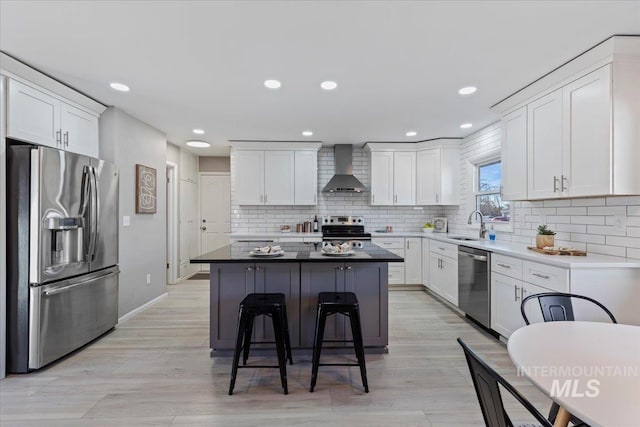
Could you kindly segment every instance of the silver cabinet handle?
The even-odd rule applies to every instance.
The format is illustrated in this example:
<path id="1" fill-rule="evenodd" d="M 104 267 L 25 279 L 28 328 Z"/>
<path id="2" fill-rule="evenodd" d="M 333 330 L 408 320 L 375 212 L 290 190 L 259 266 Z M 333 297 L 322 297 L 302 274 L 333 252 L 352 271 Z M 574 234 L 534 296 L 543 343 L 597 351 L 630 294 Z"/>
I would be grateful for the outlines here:
<path id="1" fill-rule="evenodd" d="M 439 196 L 436 192 L 435 199 L 436 203 L 440 202 L 439 201 Z"/>
<path id="2" fill-rule="evenodd" d="M 62 133 L 61 129 L 56 131 L 56 143 L 58 144 L 62 144 Z"/>
<path id="3" fill-rule="evenodd" d="M 516 285 L 514 285 L 514 301 L 517 302 L 518 300 L 518 293 L 519 287 Z"/>
<path id="4" fill-rule="evenodd" d="M 464 255 L 478 261 L 485 262 L 487 262 L 488 261 L 487 256 L 477 255 L 465 252 L 459 252 L 459 255 Z"/>
<path id="5" fill-rule="evenodd" d="M 537 273 L 536 274 L 535 272 L 531 274 L 533 275 L 540 278 L 547 280 L 550 278 L 548 275 L 545 275 Z"/>
<path id="6" fill-rule="evenodd" d="M 44 294 L 45 296 L 49 296 L 69 291 L 70 290 L 79 286 L 81 286 L 91 282 L 114 276 L 120 273 L 120 270 L 101 276 L 85 280 L 84 281 L 72 284 L 66 286 L 45 291 Z"/>
<path id="7" fill-rule="evenodd" d="M 407 238 L 406 244 L 406 248 L 407 250 L 410 249 L 410 243 L 408 239 Z"/>
<path id="8" fill-rule="evenodd" d="M 438 249 L 442 251 L 446 251 L 446 248 L 442 247 L 438 247 Z"/>
<path id="9" fill-rule="evenodd" d="M 497 263 L 497 265 L 504 268 L 509 269 L 512 267 L 510 266 L 505 264 L 499 263 Z"/>
<path id="10" fill-rule="evenodd" d="M 565 187 L 565 182 L 567 181 L 567 177 L 563 176 L 565 175 L 563 173 L 561 176 L 561 191 L 566 191 L 567 189 L 566 185 Z"/>
<path id="11" fill-rule="evenodd" d="M 256 266 L 255 269 L 255 271 L 261 271 L 262 269 L 262 267 L 258 266 Z"/>
<path id="12" fill-rule="evenodd" d="M 247 267 L 247 269 L 245 270 L 249 271 L 253 271 L 253 267 Z"/>
<path id="13" fill-rule="evenodd" d="M 68 131 L 64 133 L 64 145 L 67 146 L 69 145 L 69 131 Z"/>
<path id="14" fill-rule="evenodd" d="M 558 179 L 554 174 L 553 179 L 553 191 L 554 193 L 558 191 L 557 185 L 559 180 Z"/>
<path id="15" fill-rule="evenodd" d="M 527 292 L 528 291 L 526 291 L 524 286 L 522 286 L 521 289 L 521 300 L 524 300 L 525 296 Z"/>
<path id="16" fill-rule="evenodd" d="M 347 270 L 352 270 L 352 267 L 351 266 L 347 266 L 346 269 Z"/>

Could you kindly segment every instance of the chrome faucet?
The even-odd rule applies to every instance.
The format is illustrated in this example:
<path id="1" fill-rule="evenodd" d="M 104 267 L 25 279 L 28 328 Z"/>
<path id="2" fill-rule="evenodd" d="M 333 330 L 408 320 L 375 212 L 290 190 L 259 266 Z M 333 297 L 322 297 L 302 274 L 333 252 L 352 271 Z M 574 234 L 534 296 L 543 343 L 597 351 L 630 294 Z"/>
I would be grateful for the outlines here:
<path id="1" fill-rule="evenodd" d="M 479 210 L 475 210 L 470 213 L 470 214 L 468 218 L 468 224 L 471 225 L 472 223 L 472 219 L 474 215 L 480 215 L 480 225 L 479 238 L 483 239 L 485 238 L 486 230 L 485 224 L 484 222 L 483 215 Z"/>

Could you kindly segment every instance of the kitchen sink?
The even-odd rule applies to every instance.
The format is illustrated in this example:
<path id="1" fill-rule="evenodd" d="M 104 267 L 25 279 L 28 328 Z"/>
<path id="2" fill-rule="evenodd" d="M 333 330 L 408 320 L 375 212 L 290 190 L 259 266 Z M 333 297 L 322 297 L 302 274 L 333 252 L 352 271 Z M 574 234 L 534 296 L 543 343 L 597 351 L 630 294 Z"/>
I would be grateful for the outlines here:
<path id="1" fill-rule="evenodd" d="M 462 241 L 476 241 L 480 240 L 478 238 L 464 237 L 456 236 L 458 237 L 449 237 L 452 239 Z"/>

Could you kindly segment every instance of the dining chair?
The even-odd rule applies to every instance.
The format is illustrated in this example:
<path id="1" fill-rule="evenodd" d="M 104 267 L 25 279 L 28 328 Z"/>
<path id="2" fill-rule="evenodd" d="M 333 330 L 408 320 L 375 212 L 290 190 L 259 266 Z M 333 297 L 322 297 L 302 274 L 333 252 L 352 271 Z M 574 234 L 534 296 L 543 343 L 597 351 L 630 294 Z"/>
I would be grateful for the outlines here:
<path id="1" fill-rule="evenodd" d="M 463 348 L 485 423 L 486 427 L 513 427 L 513 424 L 505 410 L 500 391 L 500 386 L 506 390 L 544 427 L 552 427 L 551 423 L 519 392 L 506 380 L 499 374 L 489 366 L 464 343 L 460 337 L 456 340 Z"/>
<path id="2" fill-rule="evenodd" d="M 601 303 L 589 297 L 581 295 L 566 293 L 551 292 L 534 294 L 528 296 L 522 300 L 520 310 L 526 325 L 531 324 L 526 314 L 526 304 L 532 300 L 537 299 L 540 305 L 543 318 L 545 322 L 558 321 L 575 321 L 572 300 L 584 300 L 589 302 L 600 308 L 606 313 L 613 323 L 617 323 L 613 314 Z"/>

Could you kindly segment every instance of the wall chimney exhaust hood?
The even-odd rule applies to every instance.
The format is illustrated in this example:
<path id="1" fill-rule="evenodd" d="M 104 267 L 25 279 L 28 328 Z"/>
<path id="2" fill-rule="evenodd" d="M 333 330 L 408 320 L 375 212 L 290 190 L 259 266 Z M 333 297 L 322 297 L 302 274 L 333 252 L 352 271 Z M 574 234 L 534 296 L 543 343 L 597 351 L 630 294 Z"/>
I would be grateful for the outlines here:
<path id="1" fill-rule="evenodd" d="M 368 190 L 365 187 L 353 174 L 353 166 L 352 162 L 353 158 L 353 146 L 349 144 L 336 144 L 334 147 L 335 161 L 335 174 L 330 180 L 324 188 L 322 192 L 341 192 L 360 193 Z"/>

